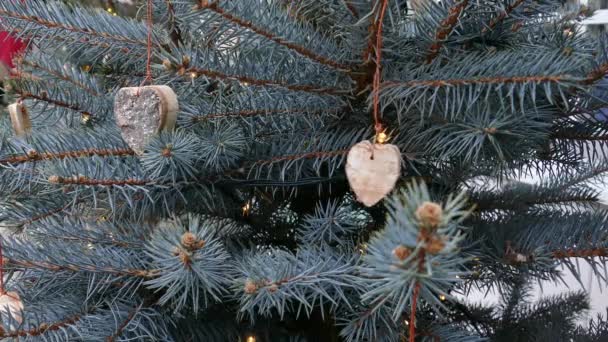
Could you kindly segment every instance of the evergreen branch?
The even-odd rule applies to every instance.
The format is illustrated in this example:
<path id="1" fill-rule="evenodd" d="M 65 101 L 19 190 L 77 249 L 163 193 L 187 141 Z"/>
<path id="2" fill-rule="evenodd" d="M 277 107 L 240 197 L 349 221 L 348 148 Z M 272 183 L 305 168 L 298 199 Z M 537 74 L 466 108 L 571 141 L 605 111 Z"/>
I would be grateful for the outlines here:
<path id="1" fill-rule="evenodd" d="M 58 265 L 42 261 L 35 261 L 21 260 L 5 257 L 5 261 L 16 266 L 30 269 L 34 268 L 46 270 L 54 272 L 68 271 L 69 272 L 79 272 L 83 271 L 97 273 L 102 272 L 112 274 L 119 276 L 125 276 L 150 279 L 160 276 L 160 270 L 129 269 L 124 270 L 108 267 L 98 267 L 87 265 L 76 265 L 70 264 Z"/>
<path id="2" fill-rule="evenodd" d="M 342 2 L 349 11 L 354 18 L 359 18 L 359 14 L 357 8 L 348 0 L 341 0 Z"/>
<path id="3" fill-rule="evenodd" d="M 339 111 L 344 108 L 331 108 L 323 109 L 313 108 L 309 109 L 303 108 L 289 108 L 285 109 L 254 109 L 220 113 L 215 113 L 204 115 L 192 116 L 192 122 L 201 122 L 213 119 L 235 117 L 269 116 L 275 114 L 281 115 L 290 114 L 310 114 L 317 115 L 328 112 L 335 111 Z"/>
<path id="4" fill-rule="evenodd" d="M 382 1 L 389 1 L 387 0 L 377 0 L 375 6 L 374 10 L 378 12 L 370 17 L 370 24 L 368 28 L 368 37 L 367 46 L 363 54 L 363 63 L 370 63 L 370 60 L 374 53 L 374 50 L 377 44 L 376 40 L 378 35 L 379 26 L 379 13 L 381 9 L 382 5 Z M 374 67 L 370 66 L 366 73 L 367 75 L 362 79 L 369 79 L 373 78 L 373 74 L 375 70 L 375 65 Z"/>
<path id="5" fill-rule="evenodd" d="M 570 79 L 571 75 L 564 75 L 536 76 L 531 76 L 494 77 L 485 77 L 466 79 L 450 79 L 428 80 L 414 80 L 406 82 L 388 81 L 383 83 L 383 87 L 403 86 L 406 87 L 425 86 L 432 87 L 445 87 L 465 85 L 488 84 L 497 84 L 534 83 L 551 82 L 555 83 Z"/>
<path id="6" fill-rule="evenodd" d="M 51 175 L 48 180 L 50 183 L 57 184 L 85 185 L 92 186 L 139 186 L 148 185 L 154 182 L 150 180 L 124 179 L 98 179 L 90 178 L 83 176 L 63 177 L 55 175 Z"/>
<path id="7" fill-rule="evenodd" d="M 198 0 L 197 10 L 202 10 L 207 9 L 216 13 L 225 19 L 236 25 L 247 29 L 291 50 L 295 51 L 301 55 L 306 57 L 319 63 L 336 69 L 342 71 L 349 72 L 351 71 L 350 66 L 335 61 L 323 56 L 317 54 L 313 51 L 292 42 L 287 41 L 260 27 L 256 26 L 251 22 L 237 17 L 219 7 L 217 2 L 210 2 L 207 0 Z"/>
<path id="8" fill-rule="evenodd" d="M 449 9 L 449 13 L 447 17 L 441 22 L 439 27 L 436 32 L 434 41 L 431 45 L 428 53 L 426 59 L 426 63 L 429 64 L 437 57 L 442 46 L 446 39 L 451 33 L 458 22 L 460 16 L 468 4 L 468 0 L 463 0 L 459 3 L 455 4 L 455 6 Z"/>
<path id="9" fill-rule="evenodd" d="M 333 157 L 347 154 L 349 150 L 345 148 L 344 150 L 330 151 L 319 151 L 309 152 L 297 154 L 288 155 L 273 157 L 269 159 L 263 160 L 257 160 L 250 165 L 256 165 L 272 163 L 302 159 L 312 159 L 329 157 Z"/>
<path id="10" fill-rule="evenodd" d="M 39 153 L 36 151 L 29 151 L 25 154 L 8 157 L 0 160 L 0 164 L 9 164 L 13 165 L 37 161 L 52 160 L 56 159 L 79 158 L 96 156 L 103 157 L 116 156 L 123 157 L 135 155 L 134 151 L 128 148 L 104 149 L 88 148 L 90 149 L 82 150 L 68 151 Z"/>
<path id="11" fill-rule="evenodd" d="M 608 248 L 600 247 L 595 248 L 583 249 L 575 250 L 577 249 L 556 250 L 551 253 L 554 259 L 575 258 L 579 258 L 602 257 L 608 257 Z"/>
<path id="12" fill-rule="evenodd" d="M 20 222 L 15 225 L 16 226 L 23 226 L 38 221 L 48 218 L 63 211 L 68 208 L 71 205 L 69 204 L 60 208 L 56 208 L 49 211 L 43 214 L 38 215 L 28 219 Z"/>
<path id="13" fill-rule="evenodd" d="M 284 88 L 295 91 L 301 91 L 319 94 L 344 95 L 348 95 L 352 91 L 336 88 L 328 88 L 330 87 L 321 88 L 311 85 L 292 84 L 278 80 L 273 80 L 257 79 L 249 76 L 233 75 L 229 75 L 221 72 L 208 69 L 204 69 L 192 67 L 186 71 L 186 75 L 203 75 L 210 78 L 226 81 L 233 80 L 252 85 L 259 86 L 275 86 Z"/>
<path id="14" fill-rule="evenodd" d="M 139 312 L 141 308 L 139 305 L 136 307 L 131 311 L 130 311 L 125 320 L 118 326 L 116 330 L 112 335 L 107 337 L 105 340 L 107 342 L 113 342 L 122 335 L 123 331 Z"/>
<path id="15" fill-rule="evenodd" d="M 101 244 L 110 245 L 123 248 L 137 249 L 141 249 L 143 247 L 141 245 L 131 241 L 118 240 L 113 236 L 107 239 L 103 240 L 98 239 L 94 237 L 77 235 L 70 236 L 63 234 L 59 236 L 47 233 L 48 232 L 39 232 L 37 231 L 33 234 L 44 236 L 46 237 L 59 239 L 63 241 L 67 241 L 84 242 L 88 244 Z M 41 215 L 41 220 L 52 215 Z"/>
<path id="16" fill-rule="evenodd" d="M 79 42 L 85 43 L 90 46 L 95 47 L 99 47 L 105 49 L 112 47 L 109 43 L 103 42 L 98 42 L 83 38 Z M 139 53 L 127 47 L 120 47 L 120 51 L 125 54 L 131 54 L 135 57 L 140 58 L 145 57 L 145 53 Z M 56 36 L 52 38 L 56 41 L 63 43 L 67 43 L 71 41 L 60 36 Z M 20 35 L 26 31 L 16 28 L 10 31 L 16 35 Z M 134 74 L 133 76 L 142 76 Z M 28 38 L 32 38 L 31 34 Z"/>
<path id="17" fill-rule="evenodd" d="M 608 63 L 604 63 L 588 73 L 586 77 L 576 80 L 570 74 L 554 75 L 546 75 L 542 76 L 536 75 L 525 76 L 493 77 L 481 77 L 466 79 L 446 79 L 424 80 L 413 80 L 405 82 L 393 81 L 389 81 L 383 82 L 382 87 L 385 88 L 398 86 L 409 87 L 423 86 L 440 88 L 444 87 L 470 85 L 483 85 L 506 84 L 549 83 L 572 82 L 584 85 L 589 85 L 595 83 L 608 73 Z"/>
<path id="18" fill-rule="evenodd" d="M 84 83 L 53 70 L 31 60 L 24 59 L 21 62 L 22 65 L 26 65 L 43 71 L 47 73 L 52 76 L 75 85 L 89 94 L 95 96 L 101 96 L 103 95 L 98 93 L 89 87 Z"/>
<path id="19" fill-rule="evenodd" d="M 82 109 L 77 105 L 68 103 L 60 100 L 52 99 L 45 93 L 39 95 L 24 91 L 18 90 L 15 92 L 20 95 L 21 99 L 33 99 L 49 103 L 56 106 L 65 108 L 85 114 L 92 114 Z"/>
<path id="20" fill-rule="evenodd" d="M 518 7 L 526 1 L 524 0 L 516 0 L 497 16 L 491 19 L 486 26 L 482 29 L 481 33 L 483 34 L 493 29 L 502 21 L 508 16 Z"/>
<path id="21" fill-rule="evenodd" d="M 45 332 L 59 330 L 67 327 L 81 320 L 84 314 L 78 314 L 61 321 L 52 323 L 51 324 L 45 323 L 41 323 L 36 327 L 26 330 L 4 331 L 0 326 L 0 338 L 15 338 L 19 341 L 19 337 L 34 336 L 39 336 L 44 334 Z"/>
<path id="22" fill-rule="evenodd" d="M 119 43 L 125 43 L 133 45 L 147 46 L 147 42 L 132 39 L 124 36 L 113 35 L 106 32 L 98 32 L 90 28 L 83 28 L 43 19 L 36 16 L 28 16 L 6 10 L 0 8 L 0 16 L 20 20 L 35 25 L 39 25 L 51 29 L 60 29 L 74 33 L 83 34 L 96 38 L 109 39 Z M 82 39 L 81 43 L 88 43 L 88 39 Z"/>
<path id="23" fill-rule="evenodd" d="M 176 12 L 172 2 L 172 0 L 164 0 L 167 7 L 168 17 L 168 26 L 170 32 L 170 36 L 172 41 L 176 46 L 183 41 L 180 30 L 177 24 L 176 16 Z"/>
<path id="24" fill-rule="evenodd" d="M 604 77 L 608 72 L 608 63 L 603 63 L 589 73 L 586 78 L 580 82 L 584 85 L 589 85 L 594 83 L 598 81 Z"/>
<path id="25" fill-rule="evenodd" d="M 551 134 L 551 138 L 556 139 L 572 140 L 593 141 L 608 141 L 608 135 L 601 135 L 597 136 L 595 132 L 579 132 L 567 130 L 562 130 Z"/>

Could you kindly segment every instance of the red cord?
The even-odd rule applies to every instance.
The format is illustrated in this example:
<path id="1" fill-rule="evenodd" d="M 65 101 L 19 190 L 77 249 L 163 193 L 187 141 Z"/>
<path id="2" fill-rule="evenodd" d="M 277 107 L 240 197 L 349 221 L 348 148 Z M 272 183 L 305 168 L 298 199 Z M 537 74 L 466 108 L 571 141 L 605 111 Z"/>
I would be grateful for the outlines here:
<path id="1" fill-rule="evenodd" d="M 147 37 L 147 54 L 146 73 L 146 77 L 144 83 L 151 81 L 152 79 L 151 61 L 152 57 L 152 41 L 153 19 L 153 9 L 152 0 L 148 0 L 147 5 L 147 30 L 148 28 Z"/>
<path id="2" fill-rule="evenodd" d="M 377 30 L 376 37 L 376 68 L 373 81 L 373 109 L 374 121 L 375 125 L 374 128 L 377 135 L 383 131 L 383 126 L 380 120 L 379 105 L 379 101 L 381 78 L 381 66 L 382 44 L 382 32 L 383 20 L 388 4 L 388 0 L 382 0 L 382 3 L 379 17 Z"/>

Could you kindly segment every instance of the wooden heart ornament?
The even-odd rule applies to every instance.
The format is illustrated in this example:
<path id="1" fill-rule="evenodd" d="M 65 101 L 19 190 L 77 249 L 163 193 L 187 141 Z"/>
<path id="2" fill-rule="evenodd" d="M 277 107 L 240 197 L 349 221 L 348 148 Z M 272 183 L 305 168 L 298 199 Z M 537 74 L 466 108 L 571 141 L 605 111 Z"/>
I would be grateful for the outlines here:
<path id="1" fill-rule="evenodd" d="M 24 307 L 23 303 L 20 298 L 19 294 L 15 292 L 10 291 L 0 295 L 0 313 L 9 312 L 12 317 L 17 323 L 21 324 L 23 319 L 22 314 Z"/>
<path id="2" fill-rule="evenodd" d="M 30 133 L 32 127 L 27 108 L 23 103 L 14 103 L 8 106 L 9 113 L 11 122 L 14 132 L 16 136 L 24 136 Z"/>
<path id="3" fill-rule="evenodd" d="M 171 130 L 175 127 L 177 115 L 179 108 L 177 97 L 173 90 L 170 87 L 162 85 L 152 85 L 154 86 L 134 87 L 121 88 L 116 95 L 114 109 L 116 122 L 120 129 L 122 137 L 133 150 L 139 155 L 143 154 L 145 147 L 151 138 L 156 135 L 162 130 Z"/>
<path id="4" fill-rule="evenodd" d="M 351 187 L 356 195 L 358 201 L 369 207 L 373 206 L 388 194 L 394 187 L 400 175 L 401 163 L 401 155 L 397 146 L 390 144 L 373 144 L 369 141 L 365 140 L 353 146 L 348 153 L 346 164 L 346 174 Z"/>

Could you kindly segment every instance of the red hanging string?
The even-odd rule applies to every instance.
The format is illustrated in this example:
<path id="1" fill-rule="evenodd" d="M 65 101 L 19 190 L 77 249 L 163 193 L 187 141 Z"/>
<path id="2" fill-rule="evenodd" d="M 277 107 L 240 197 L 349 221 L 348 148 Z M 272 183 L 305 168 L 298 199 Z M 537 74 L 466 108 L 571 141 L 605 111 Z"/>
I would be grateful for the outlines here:
<path id="1" fill-rule="evenodd" d="M 388 4 L 388 0 L 381 0 L 382 2 L 379 16 L 378 20 L 376 36 L 376 68 L 373 81 L 373 113 L 375 126 L 374 127 L 376 134 L 377 135 L 382 132 L 384 128 L 380 120 L 380 106 L 379 102 L 381 78 L 381 70 L 382 42 L 383 20 Z"/>
<path id="2" fill-rule="evenodd" d="M 148 0 L 147 3 L 147 54 L 146 73 L 146 77 L 144 83 L 152 81 L 152 72 L 151 68 L 152 52 L 152 41 L 153 19 L 153 7 L 152 0 Z"/>

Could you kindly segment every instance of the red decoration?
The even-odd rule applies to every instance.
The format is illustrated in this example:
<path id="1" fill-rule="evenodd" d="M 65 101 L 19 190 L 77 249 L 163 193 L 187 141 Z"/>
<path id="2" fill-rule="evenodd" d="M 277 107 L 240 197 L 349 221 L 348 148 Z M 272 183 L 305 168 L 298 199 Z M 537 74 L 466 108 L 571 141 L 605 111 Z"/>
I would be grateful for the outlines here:
<path id="1" fill-rule="evenodd" d="M 2 76 L 1 73 L 2 69 L 9 72 L 14 66 L 13 61 L 14 57 L 24 50 L 26 46 L 25 42 L 10 35 L 10 33 L 5 31 L 0 31 L 0 76 Z M 25 3 L 25 0 L 21 0 L 21 3 Z"/>
<path id="2" fill-rule="evenodd" d="M 13 60 L 15 56 L 21 52 L 25 48 L 26 44 L 22 40 L 12 37 L 8 32 L 2 31 L 0 34 L 0 61 L 6 68 L 11 69 L 14 67 Z"/>

